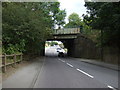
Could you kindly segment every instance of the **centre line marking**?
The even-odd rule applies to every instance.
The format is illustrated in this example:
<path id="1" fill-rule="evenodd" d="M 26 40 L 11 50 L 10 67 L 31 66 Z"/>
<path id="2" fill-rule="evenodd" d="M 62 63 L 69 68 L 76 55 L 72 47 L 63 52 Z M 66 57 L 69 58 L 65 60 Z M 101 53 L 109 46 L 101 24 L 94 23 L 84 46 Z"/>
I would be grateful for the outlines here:
<path id="1" fill-rule="evenodd" d="M 71 67 L 72 67 L 74 66 L 68 63 L 66 64 L 69 65 Z"/>
<path id="2" fill-rule="evenodd" d="M 77 68 L 77 70 L 88 76 L 92 78 L 95 78 L 93 76 Z"/>
<path id="3" fill-rule="evenodd" d="M 107 87 L 113 89 L 114 90 L 118 90 L 113 87 L 109 85 L 107 85 Z"/>
<path id="4" fill-rule="evenodd" d="M 62 60 L 60 59 L 58 58 L 58 60 Z"/>
<path id="5" fill-rule="evenodd" d="M 66 62 L 62 60 L 60 60 L 63 62 Z"/>

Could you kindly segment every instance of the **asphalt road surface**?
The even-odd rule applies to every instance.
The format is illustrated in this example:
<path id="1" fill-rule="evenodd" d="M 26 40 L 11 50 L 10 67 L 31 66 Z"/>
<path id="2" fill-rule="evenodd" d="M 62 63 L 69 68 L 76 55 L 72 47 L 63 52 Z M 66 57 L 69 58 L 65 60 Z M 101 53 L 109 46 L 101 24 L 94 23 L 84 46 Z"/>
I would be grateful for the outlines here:
<path id="1" fill-rule="evenodd" d="M 58 53 L 56 51 L 56 47 L 49 47 L 51 48 L 46 48 L 46 57 L 42 60 L 43 64 L 41 64 L 41 58 L 35 62 L 30 65 L 25 67 L 26 68 L 21 69 L 13 75 L 3 82 L 3 88 L 103 88 L 101 89 L 106 88 L 113 90 L 117 90 L 115 89 L 118 88 L 118 71 L 113 70 L 109 69 L 99 66 L 87 63 L 81 61 L 81 59 L 72 58 L 64 57 L 66 58 L 61 58 L 57 57 Z"/>
<path id="2" fill-rule="evenodd" d="M 46 57 L 44 63 L 43 67 L 42 67 L 41 71 L 38 76 L 38 77 L 34 86 L 34 88 L 110 88 L 115 89 L 115 86 L 117 89 L 117 71 L 108 70 L 104 68 L 97 66 L 81 62 L 80 61 L 68 58 L 49 57 L 48 57 Z"/>

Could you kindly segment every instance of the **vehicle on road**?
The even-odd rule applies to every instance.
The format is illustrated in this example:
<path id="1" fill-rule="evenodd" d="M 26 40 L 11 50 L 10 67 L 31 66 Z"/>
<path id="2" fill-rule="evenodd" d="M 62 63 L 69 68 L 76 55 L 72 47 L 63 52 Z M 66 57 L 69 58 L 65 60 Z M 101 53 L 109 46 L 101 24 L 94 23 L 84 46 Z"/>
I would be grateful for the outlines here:
<path id="1" fill-rule="evenodd" d="M 58 56 L 59 57 L 64 57 L 65 55 L 65 50 L 62 48 L 57 48 Z"/>

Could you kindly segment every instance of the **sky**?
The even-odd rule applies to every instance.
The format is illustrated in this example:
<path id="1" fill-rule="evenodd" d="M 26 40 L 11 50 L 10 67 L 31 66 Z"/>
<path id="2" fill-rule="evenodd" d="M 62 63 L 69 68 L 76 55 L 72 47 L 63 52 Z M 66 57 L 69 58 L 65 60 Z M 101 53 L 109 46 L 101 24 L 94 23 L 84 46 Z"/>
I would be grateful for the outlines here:
<path id="1" fill-rule="evenodd" d="M 67 14 L 67 16 L 65 20 L 68 24 L 68 19 L 67 19 L 69 15 L 73 13 L 73 12 L 77 13 L 82 19 L 82 14 L 86 14 L 86 10 L 87 10 L 85 6 L 83 5 L 85 4 L 84 0 L 58 0 L 60 3 L 60 9 L 63 9 L 61 10 L 65 9 Z"/>

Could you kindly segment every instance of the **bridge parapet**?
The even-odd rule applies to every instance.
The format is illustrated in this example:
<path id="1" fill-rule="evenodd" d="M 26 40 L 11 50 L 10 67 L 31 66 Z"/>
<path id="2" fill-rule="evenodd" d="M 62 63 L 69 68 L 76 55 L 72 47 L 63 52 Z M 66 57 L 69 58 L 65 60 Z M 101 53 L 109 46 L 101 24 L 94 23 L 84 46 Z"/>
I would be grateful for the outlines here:
<path id="1" fill-rule="evenodd" d="M 58 29 L 54 31 L 54 35 L 63 34 L 76 34 L 80 33 L 80 28 L 65 28 L 61 29 Z"/>

